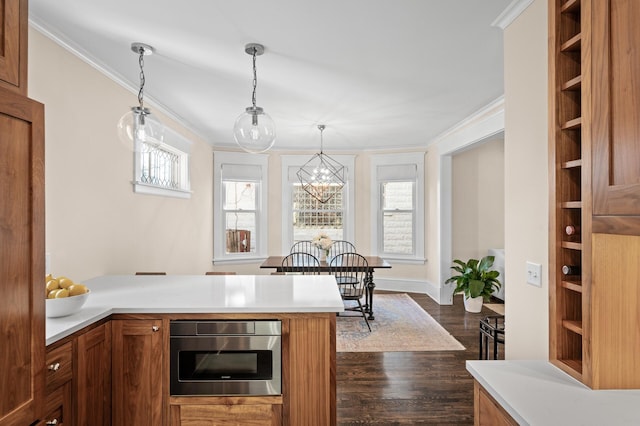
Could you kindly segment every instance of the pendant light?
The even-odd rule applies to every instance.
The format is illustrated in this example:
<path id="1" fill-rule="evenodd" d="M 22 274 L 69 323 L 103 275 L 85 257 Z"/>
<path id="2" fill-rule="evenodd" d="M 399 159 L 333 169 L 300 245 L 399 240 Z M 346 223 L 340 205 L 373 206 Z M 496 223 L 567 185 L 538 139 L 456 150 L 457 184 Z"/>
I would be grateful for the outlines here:
<path id="1" fill-rule="evenodd" d="M 155 51 L 153 47 L 145 44 L 136 42 L 131 44 L 131 50 L 140 56 L 138 60 L 140 71 L 140 86 L 138 94 L 138 106 L 131 107 L 131 110 L 123 115 L 118 122 L 118 133 L 121 140 L 136 150 L 140 150 L 143 143 L 154 145 L 162 143 L 164 135 L 164 126 L 153 117 L 152 118 L 150 110 L 144 106 L 144 87 L 146 81 L 144 71 L 144 56 L 152 55 Z"/>
<path id="2" fill-rule="evenodd" d="M 256 43 L 250 43 L 245 46 L 245 52 L 253 57 L 253 81 L 252 106 L 246 108 L 246 111 L 239 116 L 236 121 L 234 127 L 234 137 L 238 145 L 245 151 L 251 153 L 261 153 L 270 149 L 274 144 L 276 135 L 274 122 L 268 114 L 266 114 L 262 108 L 256 106 L 256 94 L 257 80 L 256 57 L 264 54 L 264 46 Z"/>
<path id="3" fill-rule="evenodd" d="M 298 170 L 297 175 L 304 190 L 309 194 L 322 203 L 326 203 L 338 192 L 345 186 L 345 168 L 338 162 L 329 156 L 323 153 L 323 132 L 326 126 L 322 124 L 317 126 L 320 131 L 320 152 L 316 154 Z"/>

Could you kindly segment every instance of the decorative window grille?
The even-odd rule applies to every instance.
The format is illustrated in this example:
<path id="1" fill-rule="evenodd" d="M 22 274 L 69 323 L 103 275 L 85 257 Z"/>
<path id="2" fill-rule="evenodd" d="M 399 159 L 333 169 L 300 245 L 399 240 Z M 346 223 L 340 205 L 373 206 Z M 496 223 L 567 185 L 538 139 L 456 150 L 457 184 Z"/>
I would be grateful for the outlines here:
<path id="1" fill-rule="evenodd" d="M 305 191 L 300 183 L 295 183 L 292 185 L 293 215 L 293 234 L 294 242 L 302 240 L 310 240 L 320 232 L 325 232 L 333 239 L 343 239 L 343 218 L 344 214 L 343 197 L 343 191 L 337 186 L 330 185 L 324 190 L 329 191 L 333 191 L 336 193 L 326 203 L 322 203 Z"/>
<path id="2" fill-rule="evenodd" d="M 153 146 L 143 142 L 140 158 L 141 164 L 140 163 L 141 171 L 140 182 L 165 188 L 172 189 L 180 189 L 181 161 L 180 155 L 159 146 Z"/>
<path id="3" fill-rule="evenodd" d="M 189 198 L 191 194 L 189 177 L 190 171 L 189 154 L 191 142 L 169 129 L 165 128 L 164 142 L 158 144 L 154 144 L 136 141 L 136 148 L 134 154 L 134 192 L 139 193 L 185 198 Z"/>

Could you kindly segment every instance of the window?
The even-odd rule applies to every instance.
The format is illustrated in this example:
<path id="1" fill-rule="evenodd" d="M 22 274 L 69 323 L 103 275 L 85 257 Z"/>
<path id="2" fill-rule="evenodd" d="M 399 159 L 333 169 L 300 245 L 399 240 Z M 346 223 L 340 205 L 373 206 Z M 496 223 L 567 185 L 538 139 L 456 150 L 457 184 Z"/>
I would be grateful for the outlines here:
<path id="1" fill-rule="evenodd" d="M 189 155 L 191 142 L 182 136 L 166 127 L 163 142 L 158 145 L 138 142 L 134 154 L 134 192 L 139 193 L 169 196 L 184 198 L 190 198 Z"/>
<path id="2" fill-rule="evenodd" d="M 336 191 L 335 195 L 326 203 L 321 203 L 303 189 L 296 173 L 309 159 L 312 155 L 286 155 L 282 157 L 282 198 L 283 234 L 282 249 L 283 253 L 288 253 L 294 242 L 313 239 L 319 232 L 325 232 L 334 240 L 348 240 L 353 242 L 354 237 L 353 216 L 350 212 L 354 197 L 354 181 L 353 177 L 354 163 L 354 155 L 332 155 L 332 158 L 341 163 L 345 168 L 346 185 L 340 191 L 333 187 L 327 187 L 329 191 Z"/>
<path id="3" fill-rule="evenodd" d="M 252 261 L 266 257 L 266 229 L 267 155 L 224 152 L 214 152 L 214 261 L 218 263 L 237 261 Z"/>
<path id="4" fill-rule="evenodd" d="M 372 220 L 374 224 L 372 239 L 377 254 L 389 259 L 424 262 L 424 186 L 423 182 L 424 172 L 424 153 L 408 153 L 404 154 L 378 155 L 372 157 L 372 173 L 375 183 L 372 187 Z"/>

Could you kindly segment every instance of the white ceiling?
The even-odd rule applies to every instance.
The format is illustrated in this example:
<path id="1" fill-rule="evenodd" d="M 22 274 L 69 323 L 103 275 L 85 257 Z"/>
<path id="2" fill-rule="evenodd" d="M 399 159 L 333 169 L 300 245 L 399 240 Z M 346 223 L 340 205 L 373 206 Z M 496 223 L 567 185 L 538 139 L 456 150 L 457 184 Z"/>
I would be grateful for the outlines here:
<path id="1" fill-rule="evenodd" d="M 245 43 L 256 42 L 265 45 L 265 54 L 257 58 L 257 104 L 275 120 L 277 132 L 275 149 L 316 149 L 320 146 L 317 124 L 325 123 L 324 150 L 351 150 L 422 146 L 503 94 L 502 30 L 491 25 L 512 0 L 205 0 L 30 0 L 30 23 L 138 92 L 139 78 L 137 55 L 130 50 L 131 42 L 142 42 L 156 47 L 157 53 L 145 58 L 145 98 L 152 110 L 161 107 L 214 146 L 234 146 L 232 128 L 236 117 L 251 105 L 252 57 L 244 52 Z M 132 91 L 130 105 L 122 105 L 123 113 L 138 102 Z"/>

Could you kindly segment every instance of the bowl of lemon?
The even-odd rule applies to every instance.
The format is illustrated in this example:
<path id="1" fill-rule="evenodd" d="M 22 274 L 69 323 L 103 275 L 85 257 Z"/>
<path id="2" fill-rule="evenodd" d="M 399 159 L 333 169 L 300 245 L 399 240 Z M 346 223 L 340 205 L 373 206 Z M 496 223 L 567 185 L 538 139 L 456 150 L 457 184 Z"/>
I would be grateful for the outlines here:
<path id="1" fill-rule="evenodd" d="M 50 318 L 64 317 L 79 312 L 88 298 L 90 291 L 85 285 L 75 282 L 69 278 L 63 276 L 55 278 L 47 274 L 46 281 L 46 316 Z"/>

